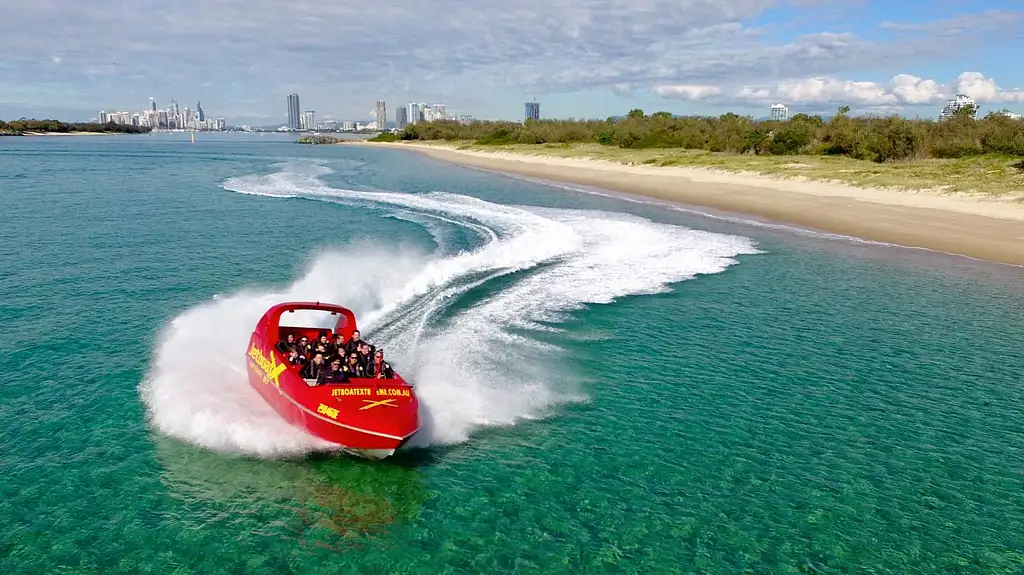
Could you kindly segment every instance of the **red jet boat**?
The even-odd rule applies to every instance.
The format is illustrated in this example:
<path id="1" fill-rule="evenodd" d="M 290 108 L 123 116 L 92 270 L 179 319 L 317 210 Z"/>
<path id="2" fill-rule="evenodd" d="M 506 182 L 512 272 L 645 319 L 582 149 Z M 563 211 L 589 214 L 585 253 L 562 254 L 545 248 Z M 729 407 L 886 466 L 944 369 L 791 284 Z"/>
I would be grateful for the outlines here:
<path id="1" fill-rule="evenodd" d="M 250 383 L 285 420 L 315 436 L 336 444 L 348 453 L 370 459 L 382 459 L 391 455 L 419 430 L 418 401 L 412 387 L 395 372 L 393 379 L 351 378 L 348 383 L 316 385 L 316 381 L 303 379 L 299 366 L 290 366 L 276 345 L 289 333 L 294 334 L 296 340 L 303 336 L 314 342 L 322 332 L 327 331 L 332 340 L 335 333 L 343 333 L 347 342 L 357 329 L 354 313 L 341 306 L 316 302 L 289 302 L 278 304 L 267 310 L 252 333 L 246 356 Z M 339 317 L 333 330 L 315 327 L 280 326 L 282 316 L 300 310 L 323 311 Z"/>

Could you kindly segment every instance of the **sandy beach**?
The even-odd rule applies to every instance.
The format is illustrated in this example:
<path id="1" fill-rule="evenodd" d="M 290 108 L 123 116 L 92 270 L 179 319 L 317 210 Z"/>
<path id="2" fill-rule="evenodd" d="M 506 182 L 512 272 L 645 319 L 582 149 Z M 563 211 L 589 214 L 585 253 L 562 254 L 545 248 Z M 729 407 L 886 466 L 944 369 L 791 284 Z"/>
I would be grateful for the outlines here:
<path id="1" fill-rule="evenodd" d="M 1024 204 L 1014 201 L 986 199 L 931 192 L 860 188 L 848 185 L 775 178 L 756 174 L 742 174 L 698 168 L 632 166 L 614 162 L 456 149 L 440 145 L 416 143 L 365 143 L 371 146 L 383 146 L 421 152 L 438 159 L 458 164 L 556 181 L 586 185 L 632 194 L 755 216 L 805 228 L 907 246 L 920 247 L 1002 263 L 1024 265 Z"/>

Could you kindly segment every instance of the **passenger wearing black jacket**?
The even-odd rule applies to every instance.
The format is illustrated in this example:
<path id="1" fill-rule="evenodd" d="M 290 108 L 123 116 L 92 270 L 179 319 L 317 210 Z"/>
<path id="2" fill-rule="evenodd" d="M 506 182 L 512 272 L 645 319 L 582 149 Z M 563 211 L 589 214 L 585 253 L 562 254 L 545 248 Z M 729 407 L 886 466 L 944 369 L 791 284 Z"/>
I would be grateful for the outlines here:
<path id="1" fill-rule="evenodd" d="M 394 379 L 394 373 L 391 365 L 383 360 L 383 350 L 376 350 L 373 355 L 373 359 L 368 364 L 365 371 L 367 377 L 379 379 Z"/>
<path id="2" fill-rule="evenodd" d="M 286 337 L 286 339 L 278 342 L 276 345 L 278 351 L 284 354 L 288 353 L 289 348 L 296 345 L 295 338 L 294 334 L 290 333 Z"/>
<path id="3" fill-rule="evenodd" d="M 339 332 L 335 334 L 334 342 L 327 345 L 327 353 L 329 358 L 338 357 L 342 357 L 346 352 L 346 343 L 344 334 Z"/>
<path id="4" fill-rule="evenodd" d="M 365 344 L 365 345 L 369 346 L 371 355 L 375 347 L 375 346 L 366 341 L 361 339 L 360 332 L 357 330 L 353 332 L 352 337 L 345 346 L 346 352 L 350 354 L 353 352 L 359 352 L 361 347 Z"/>
<path id="5" fill-rule="evenodd" d="M 349 341 L 345 344 L 344 348 L 346 353 L 350 354 L 354 352 L 357 352 L 362 342 L 360 333 L 358 330 L 354 330 Z"/>
<path id="6" fill-rule="evenodd" d="M 323 355 L 318 353 L 314 355 L 312 361 L 306 365 L 301 371 L 301 376 L 305 379 L 310 379 L 319 380 L 320 373 L 323 371 L 324 365 L 324 359 Z"/>
<path id="7" fill-rule="evenodd" d="M 354 352 L 349 354 L 348 358 L 348 362 L 344 365 L 343 369 L 349 377 L 355 377 L 360 378 L 365 377 L 365 370 L 363 365 L 359 361 L 359 357 L 357 353 Z"/>
<path id="8" fill-rule="evenodd" d="M 293 346 L 288 349 L 287 356 L 287 362 L 291 365 L 305 365 L 305 357 L 301 356 L 298 351 L 297 347 Z"/>
<path id="9" fill-rule="evenodd" d="M 359 364 L 365 369 L 371 361 L 372 356 L 373 352 L 372 352 L 371 347 L 367 342 L 362 341 L 357 352 Z"/>
<path id="10" fill-rule="evenodd" d="M 312 350 L 312 346 L 310 345 L 307 336 L 301 336 L 298 341 L 298 348 L 300 355 L 304 356 L 309 357 Z"/>
<path id="11" fill-rule="evenodd" d="M 341 368 L 341 360 L 336 358 L 331 363 L 327 369 L 323 369 L 320 373 L 317 381 L 317 385 L 333 384 L 348 383 L 349 375 L 345 370 Z"/>

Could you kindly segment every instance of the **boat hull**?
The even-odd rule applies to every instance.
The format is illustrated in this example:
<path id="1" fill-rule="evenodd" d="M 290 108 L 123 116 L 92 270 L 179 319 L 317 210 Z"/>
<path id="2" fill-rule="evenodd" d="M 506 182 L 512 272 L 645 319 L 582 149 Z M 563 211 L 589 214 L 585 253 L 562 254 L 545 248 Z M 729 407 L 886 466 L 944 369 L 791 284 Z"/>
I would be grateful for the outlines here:
<path id="1" fill-rule="evenodd" d="M 418 402 L 413 389 L 398 375 L 392 379 L 353 379 L 345 384 L 310 386 L 300 375 L 297 367 L 287 365 L 283 356 L 270 342 L 278 341 L 277 324 L 281 311 L 274 308 L 310 309 L 314 304 L 280 304 L 269 310 L 252 334 L 246 357 L 249 382 L 283 419 L 312 435 L 338 446 L 346 453 L 368 459 L 381 459 L 391 456 L 419 430 Z M 354 317 L 342 317 L 335 330 L 350 334 L 355 328 Z M 317 303 L 314 309 L 338 307 Z"/>

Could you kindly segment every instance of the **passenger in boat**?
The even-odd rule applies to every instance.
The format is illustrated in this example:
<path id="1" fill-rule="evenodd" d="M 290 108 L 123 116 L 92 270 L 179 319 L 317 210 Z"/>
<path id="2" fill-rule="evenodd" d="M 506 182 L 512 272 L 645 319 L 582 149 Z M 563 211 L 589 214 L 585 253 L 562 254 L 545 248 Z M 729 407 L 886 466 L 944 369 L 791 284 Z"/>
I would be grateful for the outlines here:
<path id="1" fill-rule="evenodd" d="M 372 353 L 370 346 L 366 341 L 362 341 L 357 352 L 358 356 L 359 363 L 365 370 L 371 361 Z"/>
<path id="2" fill-rule="evenodd" d="M 349 377 L 359 377 L 357 378 L 365 377 L 365 370 L 363 365 L 359 361 L 359 355 L 355 352 L 351 352 L 348 356 L 348 361 L 343 368 Z"/>
<path id="3" fill-rule="evenodd" d="M 310 353 L 312 355 L 318 353 L 322 354 L 326 358 L 330 357 L 327 347 L 319 342 L 316 342 L 312 349 Z"/>
<path id="4" fill-rule="evenodd" d="M 352 334 L 351 338 L 345 346 L 346 353 L 350 354 L 358 351 L 360 343 L 362 342 L 361 338 L 361 334 L 358 330 L 354 330 Z"/>
<path id="5" fill-rule="evenodd" d="M 339 332 L 335 334 L 334 341 L 327 346 L 327 351 L 329 356 L 334 357 L 334 356 L 343 357 L 346 352 L 346 343 L 344 334 Z"/>
<path id="6" fill-rule="evenodd" d="M 298 342 L 300 354 L 308 357 L 310 353 L 311 349 L 307 336 L 301 336 Z"/>
<path id="7" fill-rule="evenodd" d="M 317 385 L 347 383 L 349 378 L 350 374 L 342 368 L 340 359 L 333 359 L 328 368 L 321 370 L 317 380 Z"/>
<path id="8" fill-rule="evenodd" d="M 329 332 L 326 330 L 322 330 L 319 334 L 317 339 L 314 345 L 323 345 L 326 351 L 328 345 L 330 345 L 329 336 Z"/>
<path id="9" fill-rule="evenodd" d="M 321 373 L 324 369 L 324 356 L 318 353 L 314 355 L 312 360 L 301 369 L 301 376 L 305 379 L 311 379 L 318 380 Z"/>
<path id="10" fill-rule="evenodd" d="M 378 349 L 374 352 L 372 361 L 366 366 L 366 377 L 381 379 L 394 379 L 394 373 L 391 365 L 383 360 L 383 350 Z"/>
<path id="11" fill-rule="evenodd" d="M 377 348 L 372 344 L 362 339 L 359 330 L 354 330 L 351 338 L 345 346 L 346 352 L 351 353 L 354 351 L 359 352 L 362 345 L 365 344 L 369 346 L 370 354 Z"/>
<path id="12" fill-rule="evenodd" d="M 294 345 L 288 349 L 287 361 L 289 365 L 304 365 L 305 361 L 305 358 L 299 355 L 298 349 Z"/>
<path id="13" fill-rule="evenodd" d="M 287 353 L 289 348 L 290 347 L 296 345 L 294 333 L 288 333 L 285 340 L 279 341 L 276 345 L 277 349 L 282 353 Z"/>

